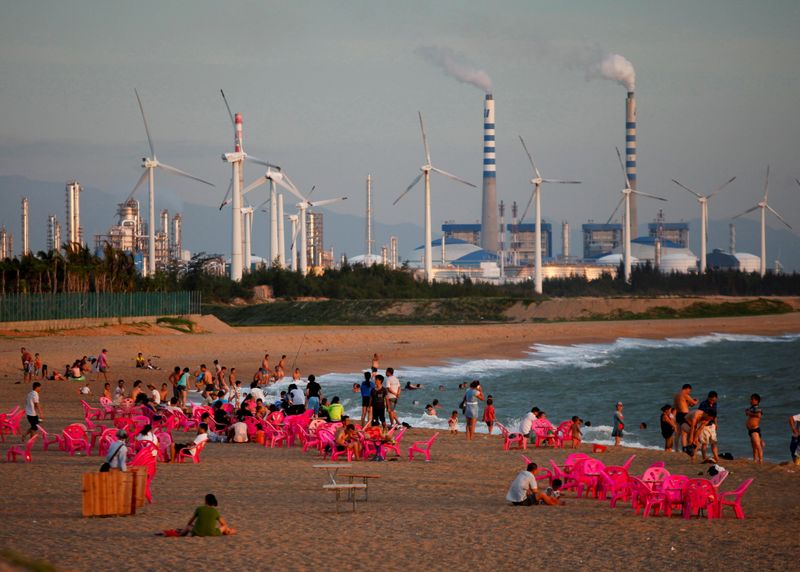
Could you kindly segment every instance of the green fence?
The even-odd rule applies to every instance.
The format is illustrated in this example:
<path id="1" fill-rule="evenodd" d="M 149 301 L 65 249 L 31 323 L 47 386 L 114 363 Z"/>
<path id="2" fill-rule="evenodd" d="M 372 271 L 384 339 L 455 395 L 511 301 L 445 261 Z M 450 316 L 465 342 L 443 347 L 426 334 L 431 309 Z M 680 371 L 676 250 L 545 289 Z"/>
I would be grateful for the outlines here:
<path id="1" fill-rule="evenodd" d="M 20 294 L 0 295 L 0 322 L 13 322 L 92 318 L 106 318 L 200 314 L 201 296 L 200 292 L 181 291 L 177 292 L 94 293 Z"/>

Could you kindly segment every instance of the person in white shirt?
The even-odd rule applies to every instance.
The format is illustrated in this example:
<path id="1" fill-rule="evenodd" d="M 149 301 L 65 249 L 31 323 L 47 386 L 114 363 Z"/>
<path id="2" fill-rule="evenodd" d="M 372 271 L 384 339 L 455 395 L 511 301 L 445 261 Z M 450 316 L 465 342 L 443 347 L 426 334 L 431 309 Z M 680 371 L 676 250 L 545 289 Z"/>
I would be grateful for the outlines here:
<path id="1" fill-rule="evenodd" d="M 258 381 L 252 381 L 250 388 L 250 394 L 255 403 L 260 398 L 264 403 L 266 400 L 265 395 L 262 389 L 258 385 Z"/>
<path id="2" fill-rule="evenodd" d="M 384 385 L 388 392 L 388 410 L 390 421 L 393 425 L 400 424 L 396 414 L 397 403 L 401 392 L 401 384 L 398 378 L 393 374 L 395 373 L 393 368 L 390 367 L 386 369 L 386 380 Z"/>
<path id="3" fill-rule="evenodd" d="M 136 437 L 136 441 L 141 442 L 146 442 L 154 444 L 153 451 L 153 456 L 156 457 L 158 456 L 159 445 L 159 441 L 153 432 L 151 424 L 146 424 L 142 429 Z"/>
<path id="4" fill-rule="evenodd" d="M 39 395 L 41 391 L 41 382 L 34 382 L 32 385 L 32 390 L 26 395 L 25 411 L 30 427 L 28 431 L 21 437 L 24 441 L 26 437 L 35 435 L 38 430 L 38 425 L 42 418 L 42 413 Z"/>
<path id="5" fill-rule="evenodd" d="M 525 470 L 519 472 L 509 488 L 505 499 L 515 506 L 529 506 L 537 504 L 538 486 L 534 474 L 538 467 L 536 463 L 531 462 L 527 466 Z"/>
<path id="6" fill-rule="evenodd" d="M 127 453 L 127 448 L 126 444 L 127 434 L 124 430 L 119 429 L 116 434 L 118 440 L 111 444 L 107 453 L 105 460 L 105 462 L 109 463 L 111 469 L 118 469 L 122 471 L 126 471 Z"/>
<path id="7" fill-rule="evenodd" d="M 532 430 L 533 422 L 537 419 L 536 415 L 539 411 L 539 407 L 533 407 L 531 411 L 525 415 L 520 424 L 520 433 L 527 438 L 530 436 Z"/>
<path id="8" fill-rule="evenodd" d="M 197 436 L 195 438 L 192 443 L 186 444 L 174 444 L 172 456 L 173 462 L 177 462 L 178 457 L 181 450 L 185 450 L 193 456 L 197 454 L 197 447 L 208 440 L 208 424 L 203 422 L 199 424 Z"/>
<path id="9" fill-rule="evenodd" d="M 148 384 L 148 388 L 150 392 L 150 396 L 154 404 L 159 405 L 161 402 L 161 395 L 158 389 L 154 385 Z"/>
<path id="10" fill-rule="evenodd" d="M 305 410 L 305 393 L 294 384 L 290 384 L 289 389 L 289 397 L 291 405 L 288 412 L 289 415 L 295 415 L 302 414 Z"/>

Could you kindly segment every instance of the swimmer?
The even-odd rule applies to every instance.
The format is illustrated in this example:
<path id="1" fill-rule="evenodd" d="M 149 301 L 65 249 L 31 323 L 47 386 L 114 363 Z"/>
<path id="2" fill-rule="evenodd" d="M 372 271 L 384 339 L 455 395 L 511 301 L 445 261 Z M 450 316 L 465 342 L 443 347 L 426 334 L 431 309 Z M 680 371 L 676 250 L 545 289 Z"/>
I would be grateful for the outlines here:
<path id="1" fill-rule="evenodd" d="M 417 390 L 422 388 L 422 384 L 416 383 L 418 384 L 412 384 L 409 382 L 407 382 L 405 388 L 407 390 Z"/>

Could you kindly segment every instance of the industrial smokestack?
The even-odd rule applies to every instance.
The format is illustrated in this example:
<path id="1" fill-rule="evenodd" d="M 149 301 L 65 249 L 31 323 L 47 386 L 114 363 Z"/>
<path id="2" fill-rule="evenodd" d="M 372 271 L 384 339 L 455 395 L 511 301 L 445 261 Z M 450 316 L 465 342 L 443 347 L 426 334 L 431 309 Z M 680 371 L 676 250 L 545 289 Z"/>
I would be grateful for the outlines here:
<path id="1" fill-rule="evenodd" d="M 496 231 L 498 224 L 496 207 L 497 203 L 496 194 L 496 163 L 495 140 L 495 108 L 492 94 L 487 93 L 485 97 L 484 116 L 483 176 L 482 203 L 481 247 L 485 250 L 492 252 L 498 252 L 498 235 Z"/>
<path id="2" fill-rule="evenodd" d="M 390 239 L 390 265 L 392 269 L 396 269 L 398 262 L 398 241 L 397 237 L 393 236 Z"/>
<path id="3" fill-rule="evenodd" d="M 366 184 L 366 251 L 368 264 L 372 264 L 372 259 L 373 245 L 374 241 L 372 235 L 372 196 L 371 175 L 368 173 Z"/>
<path id="4" fill-rule="evenodd" d="M 13 254 L 9 245 L 9 235 L 6 230 L 5 226 L 0 228 L 0 260 L 3 260 L 7 258 L 11 258 Z"/>
<path id="5" fill-rule="evenodd" d="M 70 248 L 80 247 L 82 243 L 82 231 L 80 223 L 80 194 L 82 190 L 80 184 L 76 181 L 71 181 L 66 184 L 67 228 L 67 236 Z"/>
<path id="6" fill-rule="evenodd" d="M 182 217 L 180 213 L 177 213 L 173 218 L 172 244 L 173 259 L 174 257 L 177 261 L 181 258 L 182 250 Z"/>
<path id="7" fill-rule="evenodd" d="M 55 215 L 48 215 L 47 240 L 47 250 L 51 252 L 58 251 L 60 240 L 60 230 L 58 222 Z"/>
<path id="8" fill-rule="evenodd" d="M 562 256 L 564 261 L 568 260 L 570 255 L 569 234 L 569 223 L 566 221 L 562 221 Z"/>
<path id="9" fill-rule="evenodd" d="M 22 256 L 28 255 L 30 253 L 29 240 L 29 202 L 27 197 L 23 197 L 21 203 L 22 212 L 21 217 L 22 243 Z"/>
<path id="10" fill-rule="evenodd" d="M 511 255 L 512 253 L 511 263 L 514 267 L 519 265 L 518 257 L 519 250 L 518 233 L 518 206 L 516 200 L 512 204 L 512 225 L 510 245 Z"/>
<path id="11" fill-rule="evenodd" d="M 636 115 L 636 101 L 633 91 L 629 91 L 626 100 L 626 172 L 631 188 L 637 190 L 637 147 L 636 140 L 637 136 Z M 635 194 L 631 194 L 630 199 L 630 205 L 631 227 L 632 238 L 636 237 L 638 233 L 637 198 Z"/>

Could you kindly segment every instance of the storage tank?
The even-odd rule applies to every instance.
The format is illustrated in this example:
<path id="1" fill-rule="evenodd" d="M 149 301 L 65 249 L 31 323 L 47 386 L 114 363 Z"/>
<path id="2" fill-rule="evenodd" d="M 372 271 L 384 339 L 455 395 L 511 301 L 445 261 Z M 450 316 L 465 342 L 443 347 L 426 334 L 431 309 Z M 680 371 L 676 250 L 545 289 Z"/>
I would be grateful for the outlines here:
<path id="1" fill-rule="evenodd" d="M 760 272 L 760 258 L 757 256 L 749 253 L 737 252 L 732 255 L 737 259 L 739 265 L 738 269 L 743 272 Z"/>
<path id="2" fill-rule="evenodd" d="M 673 272 L 682 273 L 689 273 L 697 270 L 697 257 L 681 253 L 673 253 L 661 256 L 659 270 L 664 273 L 668 274 Z"/>

